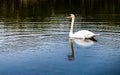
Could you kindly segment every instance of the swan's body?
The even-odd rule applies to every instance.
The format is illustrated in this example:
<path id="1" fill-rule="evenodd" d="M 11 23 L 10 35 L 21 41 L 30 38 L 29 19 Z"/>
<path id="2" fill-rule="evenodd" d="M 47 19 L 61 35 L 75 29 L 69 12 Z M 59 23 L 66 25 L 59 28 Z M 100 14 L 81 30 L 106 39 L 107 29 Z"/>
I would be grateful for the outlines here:
<path id="1" fill-rule="evenodd" d="M 73 33 L 69 33 L 69 37 L 76 38 L 88 39 L 91 38 L 95 37 L 95 34 L 87 30 L 81 30 L 77 32 L 76 31 L 73 35 Z"/>
<path id="2" fill-rule="evenodd" d="M 94 34 L 93 32 L 86 30 L 81 30 L 77 32 L 73 33 L 73 27 L 75 18 L 74 14 L 70 14 L 67 18 L 71 18 L 72 19 L 71 24 L 70 32 L 69 33 L 69 37 L 71 38 L 75 38 L 88 39 L 94 38 L 97 34 Z"/>

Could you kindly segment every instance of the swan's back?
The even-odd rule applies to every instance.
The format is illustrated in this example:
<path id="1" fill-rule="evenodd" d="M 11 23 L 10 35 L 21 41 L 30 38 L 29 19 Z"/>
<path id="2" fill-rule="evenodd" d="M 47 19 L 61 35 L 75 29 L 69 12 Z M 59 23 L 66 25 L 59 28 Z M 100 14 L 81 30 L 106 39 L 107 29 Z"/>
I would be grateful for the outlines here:
<path id="1" fill-rule="evenodd" d="M 87 39 L 95 37 L 95 34 L 94 33 L 87 30 L 81 30 L 79 31 L 74 33 L 73 37 L 78 38 L 82 38 L 86 39 L 87 37 Z"/>

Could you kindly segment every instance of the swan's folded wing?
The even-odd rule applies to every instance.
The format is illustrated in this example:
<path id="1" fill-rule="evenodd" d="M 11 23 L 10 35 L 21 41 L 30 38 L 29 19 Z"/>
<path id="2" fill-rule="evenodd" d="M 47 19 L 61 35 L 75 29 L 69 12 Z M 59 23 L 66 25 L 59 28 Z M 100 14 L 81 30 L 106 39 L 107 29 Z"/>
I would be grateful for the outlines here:
<path id="1" fill-rule="evenodd" d="M 81 30 L 75 33 L 74 34 L 75 37 L 87 38 L 91 38 L 95 36 L 95 34 L 87 30 Z"/>

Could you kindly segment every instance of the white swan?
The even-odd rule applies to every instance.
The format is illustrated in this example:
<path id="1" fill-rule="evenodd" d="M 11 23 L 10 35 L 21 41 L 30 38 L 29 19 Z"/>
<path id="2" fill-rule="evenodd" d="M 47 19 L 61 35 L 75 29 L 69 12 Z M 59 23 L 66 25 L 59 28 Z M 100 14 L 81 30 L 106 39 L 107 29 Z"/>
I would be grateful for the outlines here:
<path id="1" fill-rule="evenodd" d="M 70 14 L 67 18 L 72 19 L 71 24 L 70 32 L 69 33 L 69 37 L 71 38 L 75 38 L 88 39 L 94 38 L 96 35 L 100 35 L 98 34 L 94 34 L 93 32 L 86 30 L 81 30 L 77 32 L 73 33 L 73 28 L 75 17 L 75 15 L 74 14 Z"/>

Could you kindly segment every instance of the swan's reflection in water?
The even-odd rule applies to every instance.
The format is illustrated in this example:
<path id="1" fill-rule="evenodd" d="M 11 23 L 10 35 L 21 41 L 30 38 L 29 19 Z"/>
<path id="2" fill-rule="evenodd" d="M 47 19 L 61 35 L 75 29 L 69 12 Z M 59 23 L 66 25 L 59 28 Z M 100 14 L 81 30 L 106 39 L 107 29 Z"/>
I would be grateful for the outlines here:
<path id="1" fill-rule="evenodd" d="M 74 53 L 73 40 L 71 39 L 69 41 L 70 43 L 71 53 L 72 54 L 68 55 L 68 60 L 74 60 Z"/>
<path id="2" fill-rule="evenodd" d="M 74 59 L 74 54 L 75 56 L 74 51 L 73 41 L 80 46 L 85 47 L 91 46 L 92 45 L 96 42 L 98 41 L 95 39 L 80 39 L 70 38 L 69 41 L 70 43 L 71 53 L 72 54 L 68 55 L 68 60 L 73 61 Z"/>

